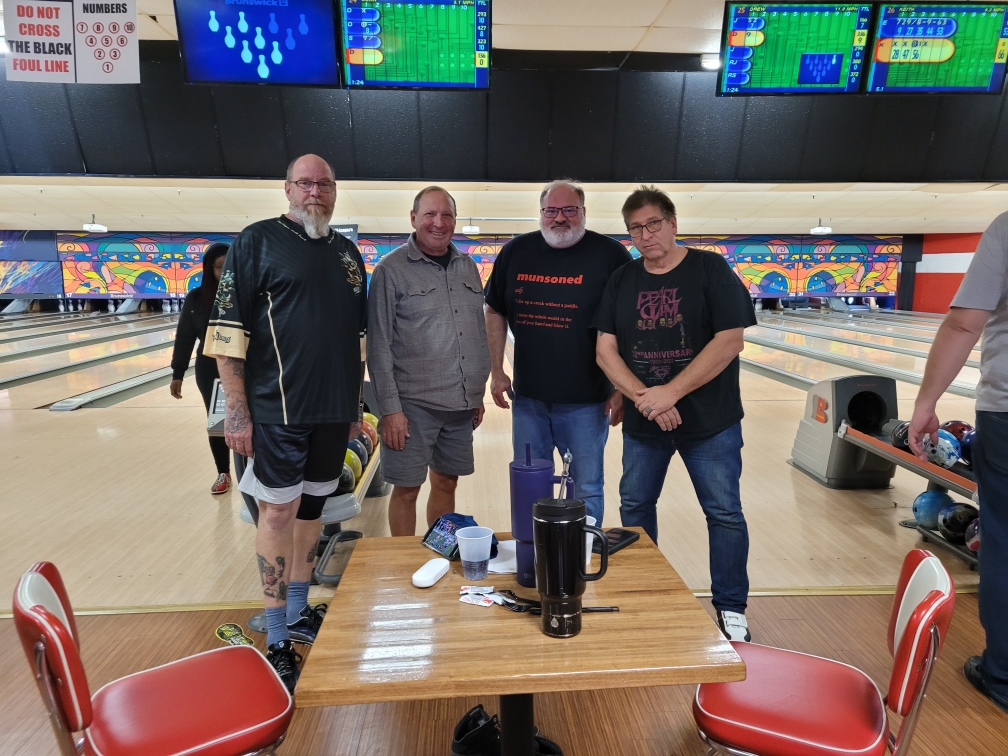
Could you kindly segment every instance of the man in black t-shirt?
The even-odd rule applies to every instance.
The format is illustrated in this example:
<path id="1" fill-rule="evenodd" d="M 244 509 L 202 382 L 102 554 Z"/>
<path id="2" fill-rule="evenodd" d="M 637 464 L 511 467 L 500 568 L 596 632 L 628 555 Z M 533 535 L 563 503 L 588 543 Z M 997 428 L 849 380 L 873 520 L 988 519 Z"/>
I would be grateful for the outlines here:
<path id="1" fill-rule="evenodd" d="M 258 500 L 256 547 L 267 621 L 267 657 L 291 692 L 298 674 L 291 640 L 312 643 L 326 608 L 308 606 L 307 597 L 325 499 L 338 487 L 348 440 L 359 432 L 367 309 L 365 266 L 355 245 L 329 228 L 337 194 L 332 168 L 320 157 L 306 154 L 289 166 L 285 189 L 290 205 L 286 215 L 251 224 L 236 238 L 227 255 L 210 318 L 204 353 L 216 357 L 226 398 L 225 440 L 230 448 L 249 459 L 238 489 Z"/>
<path id="2" fill-rule="evenodd" d="M 603 456 L 609 426 L 621 423 L 623 412 L 620 392 L 614 391 L 595 361 L 595 333 L 591 322 L 606 282 L 613 272 L 632 258 L 619 242 L 585 229 L 584 190 L 567 180 L 547 184 L 540 196 L 540 231 L 521 235 L 508 242 L 498 255 L 485 291 L 485 318 L 491 358 L 491 393 L 497 407 L 510 408 L 504 393 L 511 393 L 511 379 L 504 373 L 503 362 L 508 326 L 514 336 L 513 443 L 514 459 L 524 459 L 526 444 L 530 444 L 533 458 L 552 460 L 555 448 L 563 455 L 569 448 L 573 457 L 571 474 L 575 482 L 575 497 L 585 501 L 587 512 L 601 528 L 604 508 L 603 487 Z"/>
<path id="3" fill-rule="evenodd" d="M 708 523 L 713 602 L 721 629 L 730 640 L 750 640 L 746 621 L 748 533 L 739 495 L 743 413 L 739 385 L 739 354 L 743 348 L 743 330 L 757 323 L 752 302 L 744 286 L 721 254 L 678 246 L 675 207 L 667 195 L 654 187 L 643 187 L 630 194 L 621 210 L 628 229 L 642 257 L 612 274 L 595 317 L 598 363 L 625 398 L 623 477 L 620 486 L 622 524 L 642 527 L 657 544 L 657 503 L 672 456 L 679 450 Z"/>

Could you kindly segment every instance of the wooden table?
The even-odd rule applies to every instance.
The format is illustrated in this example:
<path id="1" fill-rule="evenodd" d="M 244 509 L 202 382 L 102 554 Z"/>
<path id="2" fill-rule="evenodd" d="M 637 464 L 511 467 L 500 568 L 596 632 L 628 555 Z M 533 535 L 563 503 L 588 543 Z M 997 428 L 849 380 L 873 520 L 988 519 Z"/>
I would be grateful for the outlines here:
<path id="1" fill-rule="evenodd" d="M 619 605 L 619 613 L 584 614 L 582 632 L 572 639 L 555 639 L 541 633 L 539 616 L 514 613 L 499 606 L 481 607 L 459 602 L 459 586 L 467 584 L 458 561 L 452 563 L 451 571 L 430 589 L 417 589 L 411 584 L 411 574 L 436 554 L 422 546 L 418 537 L 375 538 L 358 540 L 337 592 L 302 671 L 296 691 L 297 707 L 341 705 L 482 695 L 501 695 L 502 756 L 533 754 L 533 693 L 739 681 L 745 678 L 745 665 L 660 551 L 643 532 L 640 540 L 610 557 L 606 577 L 587 584 L 583 605 Z M 518 586 L 514 575 L 489 575 L 481 584 L 514 590 L 519 596 L 538 599 L 536 591 Z"/>

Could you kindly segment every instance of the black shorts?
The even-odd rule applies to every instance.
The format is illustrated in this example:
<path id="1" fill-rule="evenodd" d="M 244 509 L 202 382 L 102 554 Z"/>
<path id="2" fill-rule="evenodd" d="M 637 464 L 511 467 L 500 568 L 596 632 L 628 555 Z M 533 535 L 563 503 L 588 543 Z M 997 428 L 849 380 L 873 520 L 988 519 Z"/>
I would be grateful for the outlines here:
<path id="1" fill-rule="evenodd" d="M 292 501 L 302 495 L 327 496 L 336 490 L 345 460 L 350 423 L 340 423 L 305 425 L 279 425 L 254 423 L 252 443 L 254 456 L 249 462 L 239 484 L 239 490 L 267 503 L 280 504 Z"/>

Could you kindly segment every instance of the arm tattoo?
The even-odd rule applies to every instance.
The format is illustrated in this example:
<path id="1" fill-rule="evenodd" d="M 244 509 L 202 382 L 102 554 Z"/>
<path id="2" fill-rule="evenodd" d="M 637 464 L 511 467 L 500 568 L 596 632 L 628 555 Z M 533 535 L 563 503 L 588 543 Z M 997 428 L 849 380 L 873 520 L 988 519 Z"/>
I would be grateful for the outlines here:
<path id="1" fill-rule="evenodd" d="M 240 390 L 227 390 L 225 385 L 225 394 L 227 410 L 225 421 L 225 433 L 240 434 L 246 429 L 250 422 L 250 417 L 244 387 L 245 360 L 228 357 L 224 359 L 223 367 L 230 370 L 231 374 L 240 381 Z"/>
<path id="2" fill-rule="evenodd" d="M 238 359 L 231 357 L 225 357 L 225 366 L 230 368 L 233 375 L 238 378 L 244 380 L 245 369 L 245 363 L 244 359 Z"/>
<path id="3" fill-rule="evenodd" d="M 314 561 L 318 546 L 318 541 L 316 541 L 310 548 L 307 555 L 307 563 L 312 564 Z"/>
<path id="4" fill-rule="evenodd" d="M 264 596 L 276 599 L 280 601 L 286 601 L 287 593 L 287 584 L 283 579 L 285 568 L 285 560 L 283 556 L 277 556 L 275 566 L 260 554 L 257 554 L 257 560 Z"/>

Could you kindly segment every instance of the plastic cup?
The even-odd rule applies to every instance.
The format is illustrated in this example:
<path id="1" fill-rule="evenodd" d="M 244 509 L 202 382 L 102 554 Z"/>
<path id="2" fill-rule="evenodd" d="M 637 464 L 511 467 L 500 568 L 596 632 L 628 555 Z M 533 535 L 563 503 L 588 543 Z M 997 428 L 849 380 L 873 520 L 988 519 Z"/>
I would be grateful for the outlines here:
<path id="1" fill-rule="evenodd" d="M 593 542 L 595 536 L 591 533 L 586 533 L 585 536 L 586 548 L 585 571 L 588 572 L 591 563 Z M 586 524 L 592 526 L 596 526 L 596 519 L 591 516 L 586 516 Z"/>
<path id="2" fill-rule="evenodd" d="M 456 536 L 465 579 L 470 580 L 483 580 L 487 577 L 493 534 L 492 529 L 485 527 L 467 527 L 456 531 Z"/>

